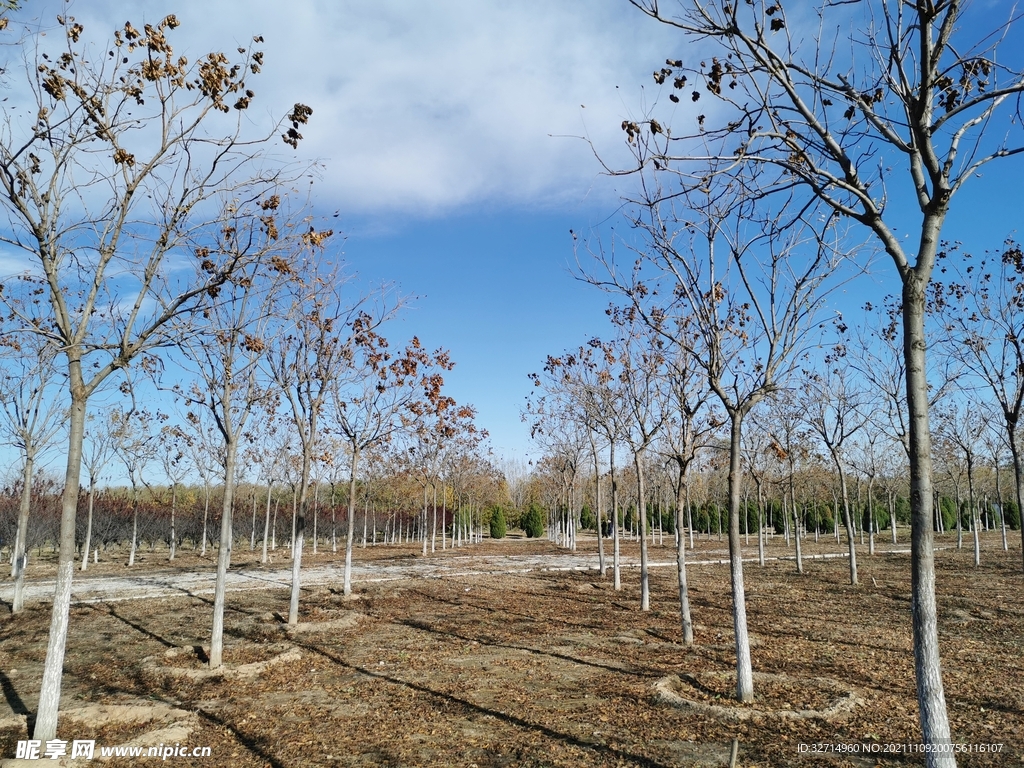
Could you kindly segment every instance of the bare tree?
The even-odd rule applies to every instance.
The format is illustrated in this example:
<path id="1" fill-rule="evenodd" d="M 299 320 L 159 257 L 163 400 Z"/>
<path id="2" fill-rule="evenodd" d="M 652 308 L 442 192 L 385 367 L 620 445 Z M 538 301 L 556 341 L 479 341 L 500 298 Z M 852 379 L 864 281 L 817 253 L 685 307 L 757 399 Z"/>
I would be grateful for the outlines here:
<path id="1" fill-rule="evenodd" d="M 176 528 L 176 517 L 179 485 L 189 472 L 187 448 L 187 435 L 178 424 L 164 424 L 157 437 L 157 457 L 170 487 L 171 495 L 168 546 L 168 560 L 173 561 L 176 555 L 178 534 Z"/>
<path id="2" fill-rule="evenodd" d="M 874 490 L 883 468 L 882 452 L 884 448 L 892 448 L 891 442 L 872 429 L 870 416 L 865 423 L 863 436 L 855 442 L 850 455 L 850 464 L 859 474 L 867 478 L 866 506 L 869 531 L 869 555 L 875 555 L 875 534 L 877 530 L 877 518 L 874 505 Z M 890 524 L 895 527 L 895 516 L 890 514 Z M 865 401 L 866 409 L 870 412 L 870 398 Z"/>
<path id="3" fill-rule="evenodd" d="M 719 158 L 728 166 L 759 165 L 775 174 L 762 185 L 763 191 L 790 190 L 798 183 L 837 213 L 866 227 L 893 261 L 901 281 L 911 477 L 913 622 L 920 719 L 926 743 L 949 744 L 950 734 L 939 665 L 931 525 L 932 501 L 925 322 L 926 290 L 934 268 L 942 230 L 955 194 L 989 161 L 1020 153 L 1024 147 L 987 130 L 1005 112 L 1004 124 L 1013 125 L 1018 93 L 1024 92 L 1024 76 L 1001 63 L 995 53 L 1017 15 L 1008 9 L 1008 21 L 985 30 L 964 22 L 964 0 L 864 3 L 823 2 L 788 13 L 777 1 L 682 0 L 676 13 L 663 10 L 661 0 L 630 0 L 642 12 L 681 31 L 690 40 L 701 40 L 700 66 L 674 59 L 654 75 L 657 82 L 691 91 L 686 100 L 694 104 L 693 130 L 671 132 L 652 118 L 645 133 L 657 147 L 648 157 L 662 167 L 677 166 L 677 160 Z M 920 226 L 909 233 L 910 253 L 896 232 L 888 208 L 888 182 L 902 174 L 920 211 Z M 952 751 L 929 751 L 928 766 L 956 764 Z M 808 22 L 814 31 L 803 39 L 798 31 Z M 626 123 L 627 132 L 639 137 L 639 124 Z M 710 107 L 697 103 L 706 95 L 714 101 Z"/>
<path id="4" fill-rule="evenodd" d="M 191 458 L 191 462 L 198 474 L 203 486 L 203 516 L 200 537 L 200 556 L 205 558 L 209 539 L 208 527 L 209 517 L 209 510 L 213 484 L 217 476 L 215 467 L 224 465 L 222 445 L 217 427 L 211 422 L 208 410 L 197 408 L 186 413 L 183 425 L 188 431 L 188 438 L 186 442 Z"/>
<path id="5" fill-rule="evenodd" d="M 0 339 L 0 439 L 18 448 L 22 462 L 20 499 L 17 525 L 11 560 L 15 589 L 11 613 L 20 613 L 24 607 L 24 588 L 28 551 L 27 541 L 33 481 L 39 453 L 50 446 L 64 425 L 61 419 L 64 410 L 52 398 L 61 383 L 54 349 L 40 338 L 30 336 L 26 338 L 8 337 Z"/>
<path id="6" fill-rule="evenodd" d="M 910 454 L 909 425 L 906 386 L 906 360 L 902 352 L 901 314 L 902 308 L 900 299 L 886 295 L 879 304 L 868 302 L 864 307 L 866 321 L 856 325 L 854 338 L 845 345 L 845 358 L 867 385 L 868 394 L 878 407 L 871 407 L 871 422 L 876 430 L 885 430 L 902 445 L 908 459 Z M 948 395 L 959 378 L 961 367 L 952 355 L 932 355 L 927 359 L 928 403 L 930 409 Z M 926 319 L 933 320 L 933 312 L 928 312 Z M 937 325 L 929 331 L 941 331 Z M 934 300 L 928 309 L 936 307 Z M 946 338 L 948 334 L 940 334 L 939 338 Z"/>
<path id="7" fill-rule="evenodd" d="M 332 390 L 335 407 L 333 416 L 337 429 L 349 450 L 349 505 L 343 590 L 345 595 L 352 594 L 351 577 L 357 479 L 360 459 L 365 452 L 388 442 L 405 427 L 415 411 L 429 408 L 430 401 L 439 397 L 443 383 L 440 371 L 450 370 L 453 366 L 446 352 L 439 350 L 431 356 L 415 337 L 397 357 L 388 351 L 388 342 L 375 330 L 382 320 L 362 313 L 353 320 L 351 327 L 352 334 L 347 344 L 349 365 L 346 375 L 336 381 L 336 388 Z"/>
<path id="8" fill-rule="evenodd" d="M 202 409 L 211 419 L 220 442 L 214 450 L 221 460 L 223 488 L 220 531 L 209 664 L 212 669 L 223 664 L 223 620 L 226 597 L 226 579 L 233 542 L 233 514 L 238 454 L 251 413 L 272 398 L 259 367 L 280 329 L 271 312 L 282 282 L 292 274 L 304 243 L 312 246 L 311 234 L 296 235 L 296 225 L 282 209 L 281 196 L 271 189 L 253 208 L 237 213 L 225 222 L 220 238 L 210 246 L 240 265 L 217 289 L 217 301 L 204 312 L 205 324 L 195 329 L 188 318 L 175 321 L 185 365 L 196 379 L 189 387 L 175 386 L 176 395 L 185 401 L 190 409 Z M 199 417 L 192 412 L 191 417 L 198 424 Z"/>
<path id="9" fill-rule="evenodd" d="M 101 50 L 112 53 L 100 57 L 81 24 L 71 17 L 57 17 L 63 30 L 47 53 L 42 38 L 26 43 L 25 72 L 32 104 L 4 102 L 0 135 L 0 196 L 8 219 L 0 240 L 24 254 L 36 270 L 32 275 L 46 300 L 20 316 L 25 332 L 44 336 L 59 348 L 67 364 L 69 446 L 62 507 L 59 561 L 48 646 L 34 737 L 45 741 L 55 738 L 63 659 L 66 647 L 85 418 L 90 396 L 108 379 L 166 341 L 167 326 L 173 318 L 192 315 L 239 266 L 201 251 L 218 232 L 225 206 L 242 206 L 282 173 L 274 163 L 252 163 L 262 145 L 280 134 L 278 124 L 256 138 L 243 136 L 251 122 L 242 114 L 254 98 L 248 79 L 262 67 L 262 52 L 246 48 L 237 64 L 218 51 L 189 62 L 175 54 L 169 39 L 180 22 L 171 15 L 139 31 L 128 21 Z M 283 139 L 294 147 L 312 110 L 296 104 Z M 195 254 L 195 272 L 188 254 Z"/>
<path id="10" fill-rule="evenodd" d="M 404 443 L 403 459 L 407 468 L 422 490 L 422 508 L 420 518 L 420 530 L 422 545 L 422 554 L 426 557 L 432 538 L 428 513 L 429 505 L 428 490 L 433 489 L 436 497 L 436 487 L 442 472 L 446 455 L 449 450 L 458 450 L 465 441 L 473 444 L 486 437 L 486 431 L 478 429 L 474 422 L 476 411 L 471 405 L 460 405 L 451 397 L 442 393 L 440 388 L 443 381 L 438 373 L 435 387 L 423 398 L 413 402 L 410 406 L 403 433 Z M 433 514 L 436 520 L 436 502 Z M 433 530 L 436 536 L 436 522 Z"/>
<path id="11" fill-rule="evenodd" d="M 868 416 L 863 401 L 863 394 L 848 378 L 849 369 L 843 364 L 839 353 L 833 351 L 825 361 L 824 372 L 806 372 L 802 388 L 801 407 L 806 423 L 824 446 L 835 467 L 839 481 L 843 519 L 847 535 L 850 582 L 855 586 L 858 582 L 856 547 L 847 478 L 850 467 L 847 455 L 851 439 L 868 423 Z"/>
<path id="12" fill-rule="evenodd" d="M 970 405 L 950 402 L 937 415 L 937 442 L 945 442 L 958 454 L 957 461 L 962 456 L 968 490 L 968 508 L 973 536 L 975 567 L 980 566 L 980 515 L 975 493 L 975 474 L 984 435 L 989 431 L 989 424 L 982 409 L 975 404 Z M 958 550 L 962 543 L 961 498 L 957 489 Z"/>
<path id="13" fill-rule="evenodd" d="M 262 563 L 267 563 L 269 558 L 268 548 L 276 535 L 271 523 L 271 506 L 274 483 L 284 479 L 284 469 L 292 436 L 276 414 L 276 402 L 264 403 L 263 413 L 266 417 L 260 439 L 250 449 L 254 455 L 254 463 L 260 467 L 260 476 L 267 486 L 261 558 Z"/>
<path id="14" fill-rule="evenodd" d="M 996 427 L 996 419 L 991 416 L 987 419 L 989 429 L 984 433 L 983 442 L 987 455 L 991 460 L 994 479 L 994 488 L 995 504 L 999 512 L 1002 549 L 1008 552 L 1007 524 L 1006 526 L 1005 511 L 1000 482 L 1002 461 L 1008 448 L 1005 430 Z"/>
<path id="15" fill-rule="evenodd" d="M 743 457 L 747 472 L 755 487 L 758 527 L 758 562 L 761 567 L 765 566 L 764 527 L 765 488 L 771 483 L 771 472 L 781 461 L 782 455 L 778 452 L 779 448 L 769 428 L 763 409 L 755 409 L 751 414 L 748 421 L 749 427 L 743 434 Z M 794 538 L 797 549 L 797 560 L 800 561 L 800 531 L 797 519 L 794 515 Z M 744 517 L 747 523 L 745 527 L 749 530 L 749 507 L 744 512 Z"/>
<path id="16" fill-rule="evenodd" d="M 1007 240 L 1000 252 L 986 254 L 981 260 L 972 260 L 966 255 L 966 267 L 954 262 L 949 265 L 955 272 L 934 293 L 934 304 L 942 316 L 948 336 L 948 350 L 984 388 L 989 390 L 999 409 L 1013 468 L 1018 509 L 1024 509 L 1024 461 L 1020 447 L 1020 424 L 1024 414 L 1024 294 L 1024 252 L 1016 242 Z M 951 245 L 942 255 L 948 258 L 956 248 Z M 1024 525 L 1021 525 L 1022 549 L 1024 553 Z"/>
<path id="17" fill-rule="evenodd" d="M 102 421 L 96 413 L 89 417 L 92 421 L 92 428 L 87 421 L 83 454 L 83 461 L 89 477 L 88 506 L 86 533 L 82 548 L 81 569 L 84 572 L 87 568 L 92 538 L 96 481 L 107 468 L 106 464 L 114 450 L 113 439 L 111 432 L 111 423 Z"/>
<path id="18" fill-rule="evenodd" d="M 808 435 L 803 424 L 803 414 L 792 391 L 781 394 L 770 403 L 771 413 L 767 418 L 772 434 L 771 449 L 778 461 L 786 464 L 786 483 L 788 487 L 789 508 L 790 512 L 786 518 L 785 501 L 787 494 L 783 492 L 783 524 L 788 527 L 788 520 L 792 521 L 796 567 L 799 574 L 804 574 L 801 537 L 801 525 L 796 496 L 796 469 L 797 461 L 808 457 L 810 453 Z"/>
<path id="19" fill-rule="evenodd" d="M 156 459 L 158 451 L 158 430 L 154 429 L 155 422 L 167 420 L 165 414 L 154 414 L 144 409 L 137 408 L 133 399 L 132 407 L 127 411 L 117 408 L 110 412 L 110 433 L 113 443 L 113 450 L 123 463 L 131 486 L 132 530 L 129 552 L 128 567 L 134 566 L 137 552 L 139 525 L 139 511 L 142 487 L 148 485 L 144 474 L 148 466 Z"/>
<path id="20" fill-rule="evenodd" d="M 625 438 L 632 450 L 637 480 L 637 510 L 639 518 L 641 569 L 641 611 L 650 610 L 650 597 L 648 551 L 648 525 L 646 481 L 644 463 L 647 452 L 667 418 L 667 413 L 662 407 L 661 391 L 666 373 L 666 358 L 662 330 L 644 323 L 634 306 L 630 305 L 624 309 L 612 311 L 612 318 L 618 330 L 618 337 L 606 348 L 618 358 L 620 366 L 619 376 L 625 421 Z"/>
<path id="21" fill-rule="evenodd" d="M 585 345 L 557 357 L 548 356 L 541 374 L 533 373 L 528 376 L 542 394 L 528 402 L 522 418 L 531 422 L 531 433 L 535 437 L 551 430 L 551 426 L 565 419 L 584 426 L 594 466 L 597 490 L 598 566 L 603 578 L 606 574 L 601 488 L 601 463 L 599 457 L 600 442 L 604 441 L 609 454 L 609 476 L 611 488 L 611 508 L 609 514 L 613 548 L 613 583 L 616 590 L 621 589 L 620 551 L 618 517 L 618 484 L 616 470 L 616 448 L 623 436 L 622 403 L 616 361 L 599 339 L 595 338 Z"/>
<path id="22" fill-rule="evenodd" d="M 323 453 L 318 450 L 322 420 L 336 380 L 347 375 L 351 365 L 351 352 L 342 335 L 360 315 L 361 300 L 347 302 L 344 293 L 347 282 L 337 268 L 326 264 L 322 270 L 311 261 L 293 268 L 294 280 L 290 280 L 282 294 L 283 311 L 279 314 L 291 326 L 282 334 L 266 359 L 269 371 L 280 390 L 281 396 L 290 406 L 291 419 L 301 452 L 295 499 L 296 507 L 292 545 L 292 580 L 288 624 L 295 624 L 298 620 L 302 552 L 307 518 L 310 510 L 309 488 L 312 463 Z M 333 232 L 311 233 L 310 245 L 318 249 Z"/>
<path id="23" fill-rule="evenodd" d="M 572 551 L 576 550 L 576 529 L 578 522 L 576 495 L 584 462 L 587 458 L 588 439 L 585 434 L 585 427 L 574 419 L 566 418 L 568 414 L 563 412 L 561 421 L 550 420 L 546 425 L 547 430 L 544 434 L 545 454 L 541 461 L 542 467 L 549 469 L 558 482 L 560 492 L 554 505 L 549 511 L 549 536 L 555 543 Z M 533 436 L 536 441 L 542 434 L 534 429 Z"/>
<path id="24" fill-rule="evenodd" d="M 692 645 L 694 641 L 689 599 L 684 526 L 689 530 L 690 539 L 689 546 L 693 547 L 693 528 L 691 514 L 691 484 L 689 473 L 701 449 L 705 447 L 711 434 L 722 425 L 721 419 L 709 410 L 708 403 L 711 393 L 704 378 L 689 355 L 677 350 L 676 357 L 668 362 L 669 369 L 661 391 L 666 419 L 659 445 L 659 452 L 676 466 L 674 479 L 677 579 L 679 590 L 680 612 L 684 645 Z"/>
<path id="25" fill-rule="evenodd" d="M 505 458 L 500 465 L 500 470 L 506 484 L 510 502 L 516 511 L 522 511 L 526 507 L 530 475 L 529 467 L 525 460 L 520 458 Z"/>
<path id="26" fill-rule="evenodd" d="M 706 377 L 708 385 L 724 409 L 730 429 L 729 456 L 729 533 L 734 624 L 737 655 L 737 699 L 753 700 L 752 670 L 747 629 L 740 530 L 742 421 L 753 407 L 770 395 L 789 377 L 806 345 L 823 298 L 824 284 L 839 267 L 833 216 L 818 217 L 812 207 L 790 198 L 774 209 L 751 194 L 757 187 L 757 178 L 710 176 L 702 188 L 669 193 L 654 184 L 643 187 L 634 223 L 648 241 L 645 249 L 638 253 L 630 275 L 619 274 L 612 258 L 599 256 L 606 277 L 588 276 L 589 281 L 629 297 L 646 323 L 663 335 L 670 347 L 690 356 Z"/>

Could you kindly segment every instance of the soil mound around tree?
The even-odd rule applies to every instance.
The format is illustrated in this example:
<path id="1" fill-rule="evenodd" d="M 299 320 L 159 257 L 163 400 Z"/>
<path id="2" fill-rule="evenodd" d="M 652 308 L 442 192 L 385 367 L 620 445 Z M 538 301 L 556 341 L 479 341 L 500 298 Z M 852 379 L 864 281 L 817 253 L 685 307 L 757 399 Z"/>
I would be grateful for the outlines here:
<path id="1" fill-rule="evenodd" d="M 363 616 L 359 612 L 349 611 L 335 617 L 319 620 L 299 622 L 294 625 L 285 625 L 284 631 L 289 637 L 322 632 L 333 632 L 352 629 L 356 627 Z"/>
<path id="2" fill-rule="evenodd" d="M 200 681 L 214 679 L 249 679 L 257 677 L 269 668 L 277 665 L 296 661 L 301 658 L 301 650 L 287 643 L 260 644 L 254 643 L 239 643 L 224 649 L 224 656 L 232 660 L 215 669 L 209 669 L 209 648 L 202 646 L 185 646 L 170 648 L 161 656 L 152 656 L 144 658 L 141 663 L 141 671 L 147 676 L 159 679 L 169 677 Z"/>
<path id="3" fill-rule="evenodd" d="M 838 681 L 821 677 L 799 677 L 753 672 L 755 699 L 754 703 L 742 703 L 735 699 L 736 677 L 734 672 L 705 671 L 697 674 L 669 675 L 655 683 L 655 698 L 658 702 L 684 709 L 689 709 L 724 720 L 739 721 L 772 717 L 794 720 L 821 719 L 830 721 L 847 717 L 863 700 L 857 693 Z"/>

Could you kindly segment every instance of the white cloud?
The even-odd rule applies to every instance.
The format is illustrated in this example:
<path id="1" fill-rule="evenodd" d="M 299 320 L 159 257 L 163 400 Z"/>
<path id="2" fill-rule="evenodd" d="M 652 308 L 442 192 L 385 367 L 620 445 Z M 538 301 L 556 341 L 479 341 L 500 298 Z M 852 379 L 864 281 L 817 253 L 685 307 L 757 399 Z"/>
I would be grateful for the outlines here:
<path id="1" fill-rule="evenodd" d="M 15 250 L 7 245 L 0 249 L 0 280 L 7 280 L 27 275 L 37 278 L 43 277 L 43 271 L 37 259 L 32 259 L 23 252 Z"/>
<path id="2" fill-rule="evenodd" d="M 588 134 L 602 154 L 625 164 L 620 121 L 636 115 L 641 85 L 652 84 L 650 72 L 675 51 L 679 38 L 619 0 L 520 0 L 514 3 L 461 0 L 346 2 L 295 0 L 290 3 L 185 1 L 162 7 L 150 2 L 90 2 L 71 5 L 69 10 L 97 41 L 130 18 L 137 27 L 173 11 L 182 23 L 171 40 L 193 60 L 210 48 L 231 50 L 257 34 L 265 36 L 265 73 L 251 80 L 261 109 L 281 114 L 297 100 L 314 107 L 312 123 L 304 128 L 303 153 L 325 159 L 327 166 L 317 197 L 346 213 L 434 215 L 477 204 L 545 206 L 582 200 L 601 173 L 585 141 L 551 136 Z M 31 11 L 51 20 L 61 5 L 32 3 Z M 253 119 L 266 113 L 253 108 Z"/>

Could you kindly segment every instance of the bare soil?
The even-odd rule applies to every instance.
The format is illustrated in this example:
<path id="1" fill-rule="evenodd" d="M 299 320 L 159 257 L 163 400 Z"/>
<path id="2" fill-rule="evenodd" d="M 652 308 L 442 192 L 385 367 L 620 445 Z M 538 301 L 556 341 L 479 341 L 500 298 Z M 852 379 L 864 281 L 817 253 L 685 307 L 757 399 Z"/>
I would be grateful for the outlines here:
<path id="1" fill-rule="evenodd" d="M 213 565 L 184 552 L 170 568 L 165 553 L 151 553 L 129 576 L 148 576 L 136 594 L 121 585 L 115 597 L 74 604 L 65 670 L 60 738 L 96 740 L 102 746 L 161 743 L 211 747 L 212 758 L 169 758 L 175 766 L 724 766 L 737 738 L 740 766 L 922 766 L 923 755 L 882 752 L 919 742 L 911 641 L 909 555 L 858 552 L 861 585 L 851 587 L 844 558 L 807 560 L 803 577 L 788 559 L 746 563 L 745 574 L 757 700 L 744 706 L 731 699 L 735 655 L 724 543 L 704 540 L 688 556 L 696 645 L 682 646 L 672 548 L 652 547 L 652 559 L 666 566 L 652 568 L 652 611 L 640 612 L 638 570 L 626 567 L 621 592 L 594 570 L 596 542 L 588 540 L 574 557 L 546 541 L 502 540 L 420 556 L 418 546 L 358 549 L 354 600 L 340 594 L 339 556 L 323 553 L 304 561 L 330 575 L 305 589 L 298 628 L 285 627 L 288 594 L 276 580 L 283 562 L 261 567 L 248 552 L 238 553 L 236 568 L 264 575 L 264 588 L 249 587 L 228 594 L 226 668 L 212 674 L 206 666 L 212 596 L 192 587 L 171 597 L 150 594 L 153 577 L 174 588 L 178 576 L 210 575 Z M 940 538 L 936 555 L 945 692 L 956 742 L 966 745 L 1002 745 L 999 752 L 960 753 L 960 766 L 1024 765 L 1024 613 L 1020 545 L 1004 553 L 995 534 L 987 534 L 981 568 L 974 568 L 971 549 L 956 551 L 954 537 Z M 0 760 L 14 757 L 16 741 L 27 738 L 45 654 L 50 605 L 35 601 L 21 616 L 0 618 Z M 102 563 L 88 572 L 97 583 L 130 574 L 122 563 Z M 804 544 L 808 553 L 838 555 L 845 546 L 825 539 Z M 801 751 L 801 743 L 839 750 L 856 743 L 861 754 Z M 36 561 L 29 579 L 52 579 L 52 563 Z M 790 555 L 780 536 L 770 541 L 769 557 Z M 106 765 L 138 765 L 139 758 L 110 758 Z M 625 543 L 625 556 L 636 559 L 636 543 Z"/>

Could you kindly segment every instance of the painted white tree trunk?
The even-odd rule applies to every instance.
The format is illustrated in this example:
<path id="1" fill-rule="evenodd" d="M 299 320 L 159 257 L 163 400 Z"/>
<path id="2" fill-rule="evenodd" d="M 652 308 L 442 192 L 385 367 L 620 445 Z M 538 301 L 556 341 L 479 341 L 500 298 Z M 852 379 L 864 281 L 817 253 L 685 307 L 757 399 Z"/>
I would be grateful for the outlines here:
<path id="1" fill-rule="evenodd" d="M 622 590 L 620 559 L 620 539 L 618 515 L 618 493 L 615 469 L 614 442 L 611 442 L 609 447 L 610 461 L 611 503 L 611 529 L 613 541 L 613 586 L 616 591 Z"/>
<path id="2" fill-rule="evenodd" d="M 32 737 L 45 742 L 56 738 L 63 667 L 68 631 L 74 562 L 75 534 L 87 402 L 84 389 L 80 384 L 80 371 L 74 370 L 81 363 L 71 360 L 69 364 L 72 381 L 72 400 L 68 415 L 69 433 L 66 479 L 62 500 L 59 555 L 54 599 L 36 721 Z"/>
<path id="3" fill-rule="evenodd" d="M 638 490 L 637 495 L 637 508 L 640 543 L 641 569 L 641 611 L 650 611 L 650 593 L 647 534 L 647 516 L 645 506 L 645 480 L 643 468 L 643 449 L 634 453 L 634 458 L 637 475 Z"/>
<path id="4" fill-rule="evenodd" d="M 676 554 L 677 576 L 679 591 L 680 612 L 684 645 L 690 646 L 694 643 L 693 630 L 688 593 L 688 585 L 685 548 L 685 538 L 681 534 L 681 527 L 683 520 L 682 510 L 688 505 L 686 498 L 688 491 L 681 477 L 677 490 L 677 499 L 675 519 L 676 533 Z"/>
<path id="5" fill-rule="evenodd" d="M 209 483 L 204 483 L 204 508 L 202 534 L 201 557 L 205 557 L 207 548 L 208 534 L 208 518 L 210 498 L 210 487 Z"/>
<path id="6" fill-rule="evenodd" d="M 22 612 L 24 608 L 24 596 L 25 574 L 27 563 L 27 532 L 30 511 L 34 461 L 34 457 L 30 451 L 26 456 L 23 464 L 22 481 L 23 485 L 20 500 L 15 546 L 12 559 L 12 574 L 15 580 L 15 591 L 12 606 L 12 613 L 16 614 Z"/>
<path id="7" fill-rule="evenodd" d="M 235 467 L 237 443 L 231 439 L 225 446 L 225 467 L 224 490 L 216 577 L 209 663 L 211 669 L 219 668 L 223 662 L 223 646 L 224 612 L 226 600 L 226 577 L 230 564 L 233 541 L 232 523 Z"/>
<path id="8" fill-rule="evenodd" d="M 606 577 L 606 569 L 604 539 L 603 530 L 602 487 L 598 454 L 592 442 L 595 476 L 595 491 L 596 519 L 598 543 L 598 561 L 599 571 L 602 578 Z"/>
<path id="9" fill-rule="evenodd" d="M 746 614 L 744 581 L 739 519 L 740 512 L 741 470 L 740 464 L 741 452 L 741 434 L 743 413 L 737 410 L 731 414 L 729 489 L 729 544 L 735 642 L 737 662 L 736 674 L 737 678 L 736 697 L 740 702 L 752 702 L 754 697 L 750 648 Z"/>
<path id="10" fill-rule="evenodd" d="M 352 450 L 351 464 L 349 481 L 348 518 L 345 547 L 345 562 L 343 582 L 343 592 L 346 596 L 352 594 L 352 585 L 351 580 L 354 531 L 355 498 L 357 471 L 357 465 L 359 458 L 359 449 L 355 446 L 351 446 Z"/>
<path id="11" fill-rule="evenodd" d="M 273 482 L 271 479 L 268 483 L 265 512 L 264 528 L 262 546 L 261 562 L 265 564 L 268 562 L 268 542 L 271 517 L 271 504 L 272 486 Z"/>
<path id="12" fill-rule="evenodd" d="M 912 273 L 903 282 L 903 320 L 910 445 L 911 566 L 913 599 L 911 603 L 915 667 L 920 723 L 924 739 L 930 744 L 950 744 L 950 729 L 943 688 L 937 626 L 937 612 L 932 522 L 933 518 L 932 456 L 928 408 L 928 387 L 925 356 L 926 342 L 924 323 L 927 284 Z M 943 768 L 957 764 L 953 752 L 939 754 L 929 753 L 928 768 Z M 938 225 L 931 234 L 933 240 L 937 239 Z M 931 242 L 933 252 L 938 242 Z"/>
<path id="13" fill-rule="evenodd" d="M 81 563 L 81 571 L 86 571 L 91 549 L 91 543 L 94 503 L 94 481 L 90 477 L 90 485 L 88 497 L 88 514 L 85 540 L 82 552 L 83 552 Z"/>
<path id="14" fill-rule="evenodd" d="M 176 535 L 175 520 L 177 500 L 177 482 L 172 483 L 172 499 L 170 521 L 169 561 L 173 561 L 176 553 Z"/>

